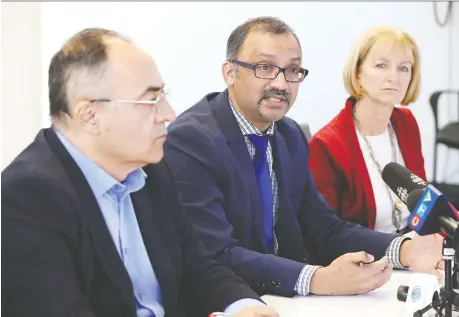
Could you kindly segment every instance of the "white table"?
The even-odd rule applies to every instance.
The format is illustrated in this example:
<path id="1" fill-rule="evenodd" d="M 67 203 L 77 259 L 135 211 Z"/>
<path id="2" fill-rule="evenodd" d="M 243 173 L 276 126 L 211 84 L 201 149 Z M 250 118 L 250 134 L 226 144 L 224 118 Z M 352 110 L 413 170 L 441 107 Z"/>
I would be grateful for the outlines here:
<path id="1" fill-rule="evenodd" d="M 314 296 L 288 298 L 270 295 L 263 296 L 262 299 L 279 313 L 280 317 L 335 317 L 384 317 L 403 317 L 407 316 L 404 312 L 405 303 L 397 301 L 397 290 L 400 285 L 409 285 L 411 278 L 411 273 L 407 271 L 394 271 L 390 280 L 379 289 L 364 295 L 348 296 Z M 434 309 L 422 316 L 434 316 Z M 458 316 L 454 312 L 453 316 Z"/>

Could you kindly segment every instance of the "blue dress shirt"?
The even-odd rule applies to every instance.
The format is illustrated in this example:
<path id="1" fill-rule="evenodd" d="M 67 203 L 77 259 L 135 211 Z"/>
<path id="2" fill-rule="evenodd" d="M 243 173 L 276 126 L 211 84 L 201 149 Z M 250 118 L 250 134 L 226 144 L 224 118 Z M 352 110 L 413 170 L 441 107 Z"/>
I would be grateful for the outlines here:
<path id="1" fill-rule="evenodd" d="M 145 185 L 146 174 L 140 167 L 128 175 L 124 181 L 119 182 L 74 147 L 59 131 L 55 130 L 58 137 L 83 173 L 97 200 L 99 206 L 119 255 L 129 275 L 133 287 L 137 310 L 137 317 L 163 317 L 165 313 L 163 306 L 161 289 L 150 261 L 142 238 L 131 199 L 130 194 L 139 190 Z M 265 305 L 259 301 L 252 299 L 241 299 L 228 306 L 224 312 L 235 314 L 246 306 Z"/>

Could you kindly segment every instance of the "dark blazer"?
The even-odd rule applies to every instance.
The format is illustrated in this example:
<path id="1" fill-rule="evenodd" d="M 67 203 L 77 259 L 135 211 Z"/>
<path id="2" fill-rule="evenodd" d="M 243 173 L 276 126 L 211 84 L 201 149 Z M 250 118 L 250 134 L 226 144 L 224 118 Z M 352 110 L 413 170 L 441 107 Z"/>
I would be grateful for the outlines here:
<path id="1" fill-rule="evenodd" d="M 41 130 L 34 142 L 21 153 L 2 173 L 2 315 L 11 317 L 24 316 L 68 317 L 72 316 L 123 317 L 136 315 L 135 299 L 129 276 L 118 254 L 96 200 L 83 174 L 61 143 L 52 129 Z M 259 298 L 243 281 L 229 270 L 212 259 L 196 236 L 181 206 L 169 168 L 163 163 L 148 166 L 144 169 L 148 176 L 143 189 L 131 195 L 145 246 L 161 287 L 166 316 L 185 316 L 186 306 L 202 317 L 213 311 L 219 311 L 240 298 Z"/>
<path id="2" fill-rule="evenodd" d="M 310 156 L 309 167 L 316 181 L 317 188 L 326 199 L 331 207 L 343 219 L 374 229 L 376 217 L 376 206 L 371 182 L 361 149 L 356 135 L 352 109 L 353 105 L 353 99 L 349 98 L 340 113 L 314 135 L 310 142 Z M 406 167 L 415 174 L 426 180 L 419 127 L 413 115 L 409 109 L 396 107 L 392 113 L 391 120 Z"/>
<path id="3" fill-rule="evenodd" d="M 205 245 L 215 258 L 227 265 L 248 282 L 259 294 L 270 293 L 293 297 L 295 284 L 304 265 L 304 248 L 311 252 L 321 264 L 327 264 L 344 253 L 364 250 L 379 258 L 385 255 L 385 251 L 394 236 L 373 232 L 363 227 L 340 220 L 318 192 L 308 166 L 309 149 L 304 135 L 297 123 L 286 117 L 276 122 L 274 136 L 270 139 L 273 148 L 274 166 L 279 187 L 279 198 L 278 219 L 275 230 L 279 245 L 279 256 L 270 255 L 264 241 L 262 212 L 254 170 L 243 136 L 228 102 L 227 90 L 221 93 L 210 94 L 179 116 L 177 120 L 169 126 L 168 138 L 165 144 L 165 159 L 173 171 L 186 211 Z"/>

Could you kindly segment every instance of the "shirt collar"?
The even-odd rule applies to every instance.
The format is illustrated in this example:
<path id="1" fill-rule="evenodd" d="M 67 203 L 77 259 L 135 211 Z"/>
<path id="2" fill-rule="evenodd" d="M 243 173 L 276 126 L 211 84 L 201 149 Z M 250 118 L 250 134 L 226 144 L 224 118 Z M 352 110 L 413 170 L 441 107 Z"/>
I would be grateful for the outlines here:
<path id="1" fill-rule="evenodd" d="M 129 173 L 125 180 L 121 182 L 119 182 L 99 166 L 88 158 L 82 153 L 60 132 L 56 129 L 54 129 L 58 138 L 67 150 L 81 170 L 88 182 L 88 183 L 97 199 L 113 188 L 123 189 L 130 193 L 140 190 L 145 184 L 145 179 L 147 176 L 143 169 L 139 168 Z"/>
<path id="2" fill-rule="evenodd" d="M 258 135 L 264 135 L 256 127 L 239 112 L 233 104 L 230 98 L 228 98 L 229 102 L 230 105 L 237 122 L 244 136 L 253 134 Z M 265 134 L 269 135 L 273 135 L 274 133 L 274 129 L 275 125 L 272 123 L 269 127 L 265 133 Z"/>

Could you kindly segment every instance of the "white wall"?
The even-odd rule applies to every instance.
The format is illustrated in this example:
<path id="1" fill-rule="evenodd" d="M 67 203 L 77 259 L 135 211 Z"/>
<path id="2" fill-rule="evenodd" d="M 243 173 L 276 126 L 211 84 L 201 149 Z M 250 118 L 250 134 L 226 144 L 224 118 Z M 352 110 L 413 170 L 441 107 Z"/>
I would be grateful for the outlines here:
<path id="1" fill-rule="evenodd" d="M 43 79 L 41 55 L 41 3 L 13 2 L 2 2 L 2 68 L 1 129 L 2 141 L 1 169 L 5 166 L 29 143 L 42 125 L 40 114 L 43 108 L 41 101 L 41 83 Z"/>
<path id="2" fill-rule="evenodd" d="M 420 126 L 428 176 L 432 176 L 433 142 L 433 118 L 428 102 L 429 95 L 436 90 L 450 88 L 459 89 L 459 4 L 455 2 L 453 21 L 447 28 L 441 28 L 435 25 L 431 2 L 423 3 L 328 3 L 297 2 L 291 3 L 247 3 L 243 2 L 187 3 L 106 3 L 50 3 L 42 3 L 42 63 L 43 67 L 42 86 L 42 125 L 48 125 L 47 80 L 46 70 L 52 55 L 68 37 L 82 28 L 96 26 L 115 29 L 129 36 L 154 56 L 171 91 L 170 100 L 179 114 L 207 93 L 225 88 L 220 72 L 221 65 L 225 57 L 226 40 L 234 27 L 249 18 L 262 15 L 272 15 L 280 17 L 295 29 L 302 43 L 304 54 L 304 66 L 310 69 L 310 74 L 301 85 L 299 96 L 289 115 L 300 122 L 309 122 L 313 133 L 326 123 L 342 108 L 346 95 L 342 85 L 341 72 L 350 49 L 364 28 L 379 24 L 388 24 L 401 27 L 413 35 L 418 42 L 422 55 L 422 92 L 418 102 L 410 107 L 414 113 Z M 448 168 L 440 168 L 439 176 L 459 183 L 459 153 L 441 153 L 440 162 L 450 161 Z M 452 100 L 445 100 L 445 111 L 442 120 L 458 115 Z M 444 4 L 439 4 L 440 13 L 444 13 Z"/>

